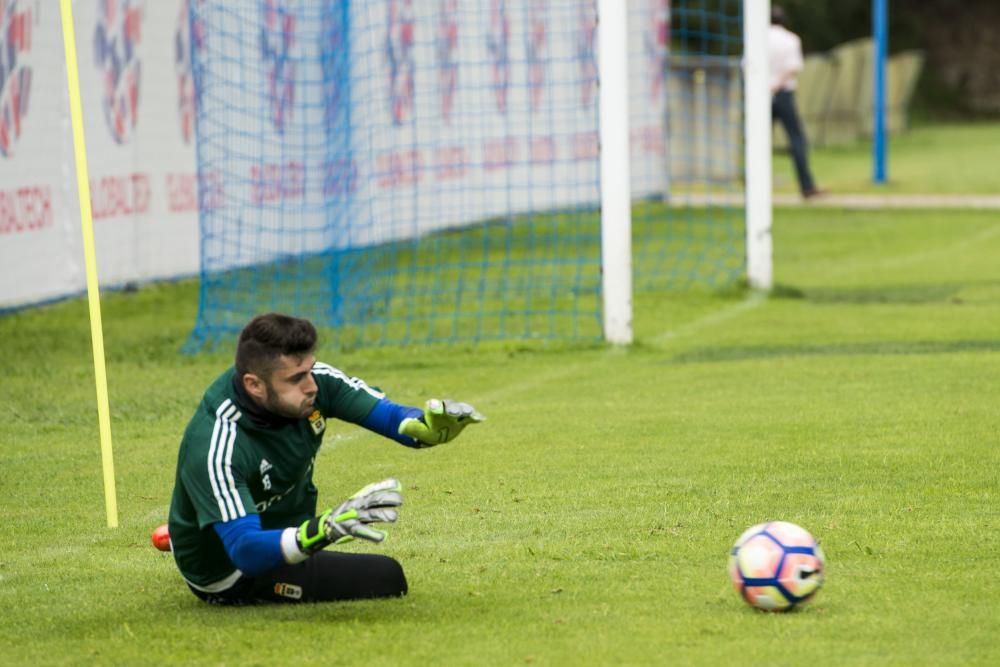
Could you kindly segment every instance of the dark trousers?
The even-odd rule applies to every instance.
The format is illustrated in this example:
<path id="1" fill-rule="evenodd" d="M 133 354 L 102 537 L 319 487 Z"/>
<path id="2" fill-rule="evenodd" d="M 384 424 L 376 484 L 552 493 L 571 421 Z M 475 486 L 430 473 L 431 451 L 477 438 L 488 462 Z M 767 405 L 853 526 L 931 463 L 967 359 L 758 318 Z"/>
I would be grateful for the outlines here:
<path id="1" fill-rule="evenodd" d="M 217 593 L 208 593 L 191 588 L 195 595 L 210 604 L 227 605 L 246 605 L 270 602 L 322 602 L 403 596 L 407 593 L 408 587 L 402 568 L 398 562 L 384 555 L 320 551 L 302 563 L 282 566 L 264 574 L 253 577 L 243 576 L 230 588 Z"/>
<path id="2" fill-rule="evenodd" d="M 805 196 L 817 190 L 809 167 L 807 154 L 808 148 L 806 138 L 802 128 L 796 107 L 794 93 L 790 91 L 783 90 L 775 94 L 772 99 L 772 120 L 778 120 L 785 130 L 794 164 L 801 193 Z"/>

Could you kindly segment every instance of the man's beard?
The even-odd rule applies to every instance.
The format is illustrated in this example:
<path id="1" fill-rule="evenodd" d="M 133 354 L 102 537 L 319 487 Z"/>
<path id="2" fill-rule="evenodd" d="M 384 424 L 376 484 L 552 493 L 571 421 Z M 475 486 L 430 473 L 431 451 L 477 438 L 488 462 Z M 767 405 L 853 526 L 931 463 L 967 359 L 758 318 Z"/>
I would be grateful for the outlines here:
<path id="1" fill-rule="evenodd" d="M 265 384 L 266 392 L 264 407 L 269 411 L 275 414 L 286 418 L 297 419 L 308 416 L 312 411 L 312 406 L 308 406 L 305 401 L 301 404 L 297 405 L 293 405 L 282 401 L 277 393 L 273 391 L 270 385 Z"/>

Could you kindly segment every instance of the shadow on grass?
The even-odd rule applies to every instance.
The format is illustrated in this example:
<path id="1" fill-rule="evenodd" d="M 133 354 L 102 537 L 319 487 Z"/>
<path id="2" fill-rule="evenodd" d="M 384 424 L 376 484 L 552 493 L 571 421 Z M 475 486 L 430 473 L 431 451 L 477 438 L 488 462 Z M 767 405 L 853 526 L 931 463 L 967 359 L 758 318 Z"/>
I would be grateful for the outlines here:
<path id="1" fill-rule="evenodd" d="M 860 287 L 856 288 L 822 287 L 799 288 L 786 285 L 776 285 L 771 294 L 771 298 L 778 299 L 802 300 L 817 304 L 896 304 L 961 303 L 962 299 L 958 295 L 967 288 L 986 284 L 938 284 Z"/>

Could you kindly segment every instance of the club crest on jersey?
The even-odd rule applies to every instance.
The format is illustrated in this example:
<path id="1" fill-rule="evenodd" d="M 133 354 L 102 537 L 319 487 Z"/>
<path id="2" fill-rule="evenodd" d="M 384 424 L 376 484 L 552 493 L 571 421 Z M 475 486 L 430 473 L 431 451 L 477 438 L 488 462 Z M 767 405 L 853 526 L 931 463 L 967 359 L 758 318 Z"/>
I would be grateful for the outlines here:
<path id="1" fill-rule="evenodd" d="M 319 435 L 323 433 L 325 429 L 325 421 L 319 410 L 315 410 L 308 418 L 309 422 L 314 434 Z"/>

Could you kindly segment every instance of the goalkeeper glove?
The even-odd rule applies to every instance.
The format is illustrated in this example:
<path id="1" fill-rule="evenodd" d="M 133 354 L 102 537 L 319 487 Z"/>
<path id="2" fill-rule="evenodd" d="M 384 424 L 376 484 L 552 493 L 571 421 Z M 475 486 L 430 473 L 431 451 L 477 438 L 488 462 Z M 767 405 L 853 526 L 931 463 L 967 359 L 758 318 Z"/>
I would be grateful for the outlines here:
<path id="1" fill-rule="evenodd" d="M 384 541 L 385 533 L 367 525 L 374 523 L 394 523 L 399 516 L 394 508 L 402 505 L 401 486 L 398 480 L 392 478 L 367 485 L 337 507 L 303 523 L 296 532 L 296 541 L 299 548 L 304 554 L 311 555 L 331 544 L 341 544 L 352 540 L 356 537 L 376 542 Z"/>
<path id="2" fill-rule="evenodd" d="M 485 417 L 467 403 L 449 400 L 431 399 L 426 402 L 423 416 L 419 418 L 406 418 L 399 424 L 399 433 L 413 438 L 426 446 L 432 446 L 450 441 L 456 438 L 467 425 L 484 421 Z"/>

